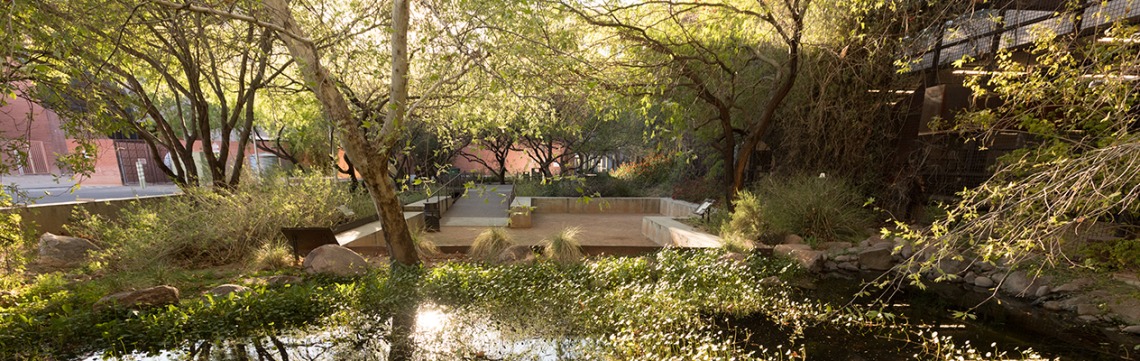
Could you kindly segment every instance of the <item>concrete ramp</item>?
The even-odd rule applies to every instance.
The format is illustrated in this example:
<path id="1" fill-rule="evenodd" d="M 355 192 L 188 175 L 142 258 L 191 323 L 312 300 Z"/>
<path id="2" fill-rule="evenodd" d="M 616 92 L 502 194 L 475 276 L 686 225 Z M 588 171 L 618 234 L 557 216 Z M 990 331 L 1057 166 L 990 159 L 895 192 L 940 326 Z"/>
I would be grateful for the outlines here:
<path id="1" fill-rule="evenodd" d="M 472 227 L 504 227 L 508 226 L 510 198 L 514 195 L 512 185 L 480 185 L 474 188 L 468 189 L 465 195 L 457 200 L 444 214 L 440 221 L 440 226 L 447 227 L 467 226 Z"/>

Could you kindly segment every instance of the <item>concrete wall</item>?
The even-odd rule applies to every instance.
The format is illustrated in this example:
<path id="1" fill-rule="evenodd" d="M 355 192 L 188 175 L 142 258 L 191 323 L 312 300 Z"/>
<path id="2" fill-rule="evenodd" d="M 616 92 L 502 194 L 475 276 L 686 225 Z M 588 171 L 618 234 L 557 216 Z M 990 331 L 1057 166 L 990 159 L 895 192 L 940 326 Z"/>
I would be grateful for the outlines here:
<path id="1" fill-rule="evenodd" d="M 670 198 L 661 198 L 660 213 L 665 216 L 677 218 L 681 218 L 690 217 L 696 215 L 693 213 L 699 206 L 699 204 L 687 202 L 688 201 L 677 200 Z"/>
<path id="2" fill-rule="evenodd" d="M 594 214 L 611 213 L 622 214 L 637 213 L 660 214 L 661 210 L 661 198 L 653 198 L 624 197 L 604 198 L 595 198 L 586 203 L 583 198 L 577 197 L 530 197 L 532 206 L 536 208 L 535 213 L 585 213 Z"/>
<path id="3" fill-rule="evenodd" d="M 90 214 L 102 216 L 111 219 L 118 219 L 119 211 L 134 202 L 149 203 L 159 202 L 168 197 L 176 196 L 178 195 L 165 195 L 163 196 L 137 197 L 99 201 L 71 202 L 23 207 L 6 208 L 0 211 L 5 212 L 18 212 L 22 218 L 22 227 L 34 229 L 36 234 L 41 234 L 45 232 L 49 232 L 57 234 L 64 233 L 64 225 L 72 222 L 72 213 L 79 208 L 87 210 Z"/>
<path id="4" fill-rule="evenodd" d="M 380 231 L 367 235 L 345 245 L 346 247 L 369 254 L 387 254 L 380 249 L 386 248 L 385 238 L 382 231 Z M 404 212 L 405 220 L 411 230 L 415 231 L 424 227 L 424 216 L 423 212 Z"/>
<path id="5" fill-rule="evenodd" d="M 691 226 L 687 225 L 667 216 L 643 217 L 642 224 L 642 234 L 654 242 L 664 247 L 701 248 L 711 248 L 720 247 L 722 243 L 720 237 L 705 233 Z"/>
<path id="6" fill-rule="evenodd" d="M 694 216 L 693 212 L 698 208 L 699 204 L 668 198 L 644 197 L 629 197 L 595 198 L 586 203 L 583 198 L 575 197 L 528 197 L 536 213 L 617 213 L 621 214 L 638 213 L 659 214 L 670 217 L 681 218 Z"/>

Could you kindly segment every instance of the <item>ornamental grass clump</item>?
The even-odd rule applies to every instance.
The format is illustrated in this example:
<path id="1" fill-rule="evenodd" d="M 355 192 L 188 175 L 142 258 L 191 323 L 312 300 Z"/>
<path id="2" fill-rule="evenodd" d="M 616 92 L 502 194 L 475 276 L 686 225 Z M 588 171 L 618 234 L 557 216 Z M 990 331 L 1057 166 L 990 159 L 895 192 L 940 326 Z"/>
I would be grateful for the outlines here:
<path id="1" fill-rule="evenodd" d="M 583 256 L 582 248 L 577 236 L 580 232 L 580 229 L 576 227 L 564 228 L 552 237 L 544 241 L 543 254 L 545 257 L 561 264 L 570 264 L 580 262 Z"/>
<path id="2" fill-rule="evenodd" d="M 421 227 L 413 230 L 411 233 L 412 239 L 416 250 L 421 256 L 432 257 L 438 256 L 442 253 L 439 248 L 425 233 L 425 229 Z"/>
<path id="3" fill-rule="evenodd" d="M 502 252 L 515 244 L 514 240 L 505 228 L 497 227 L 493 228 L 489 228 L 480 233 L 475 239 L 468 253 L 469 258 L 484 261 L 495 261 Z"/>
<path id="4" fill-rule="evenodd" d="M 866 229 L 875 225 L 873 214 L 864 205 L 866 200 L 856 187 L 841 179 L 826 177 L 800 176 L 765 180 L 752 192 L 741 191 L 735 202 L 735 210 L 722 236 L 736 232 L 750 240 L 761 240 L 767 243 L 776 243 L 786 235 L 793 234 L 825 241 L 854 241 L 866 236 Z"/>

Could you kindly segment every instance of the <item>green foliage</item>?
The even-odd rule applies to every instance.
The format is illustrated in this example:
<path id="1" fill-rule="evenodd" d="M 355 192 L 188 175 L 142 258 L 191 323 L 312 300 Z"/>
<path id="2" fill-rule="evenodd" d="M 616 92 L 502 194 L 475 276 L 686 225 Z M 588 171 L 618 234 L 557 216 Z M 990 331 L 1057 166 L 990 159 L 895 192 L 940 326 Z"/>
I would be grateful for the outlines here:
<path id="1" fill-rule="evenodd" d="M 29 254 L 33 243 L 28 241 L 34 239 L 34 235 L 30 233 L 34 227 L 23 227 L 22 218 L 18 212 L 18 208 L 13 208 L 12 200 L 6 190 L 0 190 L 0 290 L 10 289 L 19 284 Z"/>
<path id="2" fill-rule="evenodd" d="M 349 220 L 336 208 L 354 197 L 364 197 L 348 193 L 347 187 L 316 176 L 305 176 L 298 178 L 273 178 L 232 191 L 215 191 L 204 189 L 186 189 L 183 195 L 148 204 L 135 204 L 122 210 L 117 220 L 79 213 L 75 218 L 80 221 L 69 229 L 74 234 L 91 239 L 103 247 L 102 259 L 116 269 L 144 269 L 159 266 L 206 267 L 251 261 L 262 248 L 270 250 L 284 244 L 280 227 L 330 226 Z M 361 210 L 357 217 L 367 215 L 367 210 Z"/>
<path id="3" fill-rule="evenodd" d="M 915 340 L 906 347 L 923 359 L 985 358 L 968 347 L 953 346 L 954 340 L 903 324 L 886 311 L 853 307 L 838 308 L 806 300 L 786 286 L 761 281 L 793 273 L 796 267 L 787 260 L 749 255 L 745 262 L 720 261 L 723 250 L 668 250 L 634 258 L 599 258 L 588 263 L 563 265 L 550 262 L 505 266 L 459 262 L 442 263 L 432 269 L 406 268 L 382 269 L 354 279 L 308 276 L 303 283 L 273 288 L 253 285 L 251 291 L 219 298 L 188 296 L 178 305 L 133 311 L 117 309 L 94 311 L 91 306 L 103 291 L 70 282 L 60 275 L 46 275 L 37 288 L 20 294 L 17 307 L 0 306 L 0 359 L 82 359 L 96 353 L 111 356 L 167 351 L 190 360 L 204 346 L 213 345 L 255 354 L 247 345 L 269 345 L 284 341 L 291 352 L 315 351 L 331 359 L 354 359 L 363 352 L 383 352 L 388 341 L 388 320 L 413 302 L 421 302 L 420 318 L 427 307 L 447 315 L 437 324 L 423 323 L 417 333 L 418 356 L 430 359 L 459 359 L 484 350 L 465 347 L 473 340 L 511 342 L 540 339 L 569 341 L 554 347 L 582 359 L 784 359 L 790 350 L 811 360 L 808 334 L 835 332 L 844 337 L 889 337 Z M 451 335 L 439 344 L 429 343 L 434 331 Z M 734 322 L 748 316 L 755 328 L 742 328 Z M 763 335 L 750 335 L 750 331 L 765 330 Z"/>
<path id="4" fill-rule="evenodd" d="M 722 229 L 722 235 L 728 235 L 737 234 L 747 239 L 758 239 L 767 232 L 768 227 L 765 222 L 763 213 L 763 204 L 760 200 L 757 194 L 746 190 L 738 193 L 734 205 L 734 210 L 731 214 L 725 229 Z"/>
<path id="5" fill-rule="evenodd" d="M 28 293 L 23 296 L 19 312 L 0 313 L 0 324 L 6 333 L 0 339 L 0 354 L 6 359 L 68 359 L 101 351 L 113 356 L 135 352 L 151 353 L 189 347 L 205 341 L 272 335 L 305 327 L 318 326 L 330 321 L 329 317 L 346 308 L 357 307 L 365 292 L 392 292 L 375 284 L 367 288 L 324 281 L 317 281 L 295 286 L 272 289 L 257 287 L 251 292 L 215 299 L 208 297 L 190 299 L 174 306 L 137 311 L 121 310 L 93 311 L 91 305 L 99 296 L 89 292 L 61 291 L 49 294 Z"/>
<path id="6" fill-rule="evenodd" d="M 828 177 L 798 176 L 785 178 L 766 179 L 757 186 L 755 193 L 741 192 L 736 204 L 736 208 L 727 227 L 727 231 L 736 232 L 749 239 L 762 239 L 771 244 L 787 234 L 796 234 L 805 238 L 820 241 L 853 241 L 865 236 L 866 229 L 875 225 L 870 211 L 864 207 L 865 200 L 859 191 L 844 180 Z"/>
<path id="7" fill-rule="evenodd" d="M 996 97 L 1000 104 L 996 108 L 962 114 L 957 129 L 979 137 L 983 144 L 1000 132 L 1013 128 L 1031 134 L 1039 142 L 1001 158 L 992 178 L 978 187 L 960 192 L 961 201 L 948 206 L 945 216 L 923 231 L 900 225 L 898 234 L 930 252 L 912 262 L 920 271 L 935 269 L 938 261 L 948 257 L 969 258 L 990 262 L 1001 259 L 1013 265 L 1127 267 L 1115 257 L 1134 254 L 1129 242 L 1088 246 L 1095 258 L 1086 264 L 1070 262 L 1077 257 L 1068 253 L 1085 249 L 1086 232 L 1109 223 L 1124 223 L 1124 229 L 1134 227 L 1140 213 L 1140 192 L 1140 135 L 1136 131 L 1139 117 L 1135 110 L 1140 103 L 1140 91 L 1122 70 L 1140 67 L 1140 56 L 1130 44 L 1119 42 L 1093 42 L 1068 36 L 1060 37 L 1038 28 L 1031 51 L 1035 61 L 1023 64 L 1009 52 L 998 53 L 995 72 L 967 78 L 976 94 Z M 1138 27 L 1117 24 L 1105 32 L 1106 37 L 1125 38 L 1136 32 Z M 1124 232 L 1125 238 L 1136 238 L 1134 233 Z M 912 276 L 912 283 L 921 283 L 919 276 Z"/>
<path id="8" fill-rule="evenodd" d="M 653 156 L 647 157 L 641 161 L 626 163 L 613 170 L 610 175 L 615 178 L 631 182 L 635 186 L 650 187 L 668 182 L 676 160 L 672 157 L 659 154 Z"/>
<path id="9" fill-rule="evenodd" d="M 505 228 L 497 227 L 485 229 L 474 240 L 468 252 L 468 256 L 474 259 L 490 262 L 496 261 L 499 254 L 515 244 L 513 238 Z"/>
<path id="10" fill-rule="evenodd" d="M 269 243 L 264 244 L 254 252 L 252 264 L 256 270 L 280 270 L 288 268 L 295 264 L 295 259 L 291 247 L 281 242 Z"/>
<path id="11" fill-rule="evenodd" d="M 1086 257 L 1086 265 L 1096 267 L 1104 267 L 1111 270 L 1136 270 L 1140 269 L 1140 239 L 1117 239 L 1119 240 L 1091 241 L 1084 245 L 1082 252 Z"/>
<path id="12" fill-rule="evenodd" d="M 729 233 L 721 236 L 723 244 L 722 248 L 730 252 L 748 254 L 754 250 L 755 246 L 751 240 L 738 233 Z"/>
<path id="13" fill-rule="evenodd" d="M 583 256 L 580 242 L 576 237 L 580 233 L 580 229 L 576 227 L 562 228 L 558 233 L 543 241 L 543 255 L 547 258 L 562 264 L 568 264 L 580 262 Z"/>

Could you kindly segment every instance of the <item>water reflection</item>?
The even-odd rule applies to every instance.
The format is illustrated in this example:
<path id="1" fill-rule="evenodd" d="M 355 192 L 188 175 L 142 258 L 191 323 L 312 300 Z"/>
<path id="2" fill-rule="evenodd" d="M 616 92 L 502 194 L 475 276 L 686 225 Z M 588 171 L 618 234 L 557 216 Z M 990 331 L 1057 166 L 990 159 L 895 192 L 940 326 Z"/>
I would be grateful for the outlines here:
<path id="1" fill-rule="evenodd" d="M 412 337 L 416 347 L 416 359 L 427 360 L 461 359 L 472 360 L 524 360 L 551 361 L 573 359 L 588 359 L 585 349 L 589 342 L 563 337 L 526 337 L 516 331 L 521 328 L 494 321 L 484 315 L 459 311 L 433 304 L 421 304 L 416 313 L 416 329 Z M 230 340 L 211 342 L 198 341 L 191 350 L 166 350 L 156 355 L 135 354 L 114 358 L 101 353 L 87 357 L 84 361 L 110 360 L 137 361 L 228 360 L 386 360 L 389 346 L 385 338 L 391 321 L 365 321 L 358 317 L 356 325 L 323 330 L 310 330 L 249 340 Z"/>
<path id="2" fill-rule="evenodd" d="M 418 351 L 417 358 L 428 359 L 520 360 L 531 360 L 552 361 L 570 359 L 581 359 L 584 355 L 582 348 L 588 343 L 564 337 L 530 337 L 512 331 L 518 328 L 494 321 L 488 317 L 469 312 L 454 311 L 435 304 L 423 304 L 417 312 L 416 331 L 413 337 Z"/>

